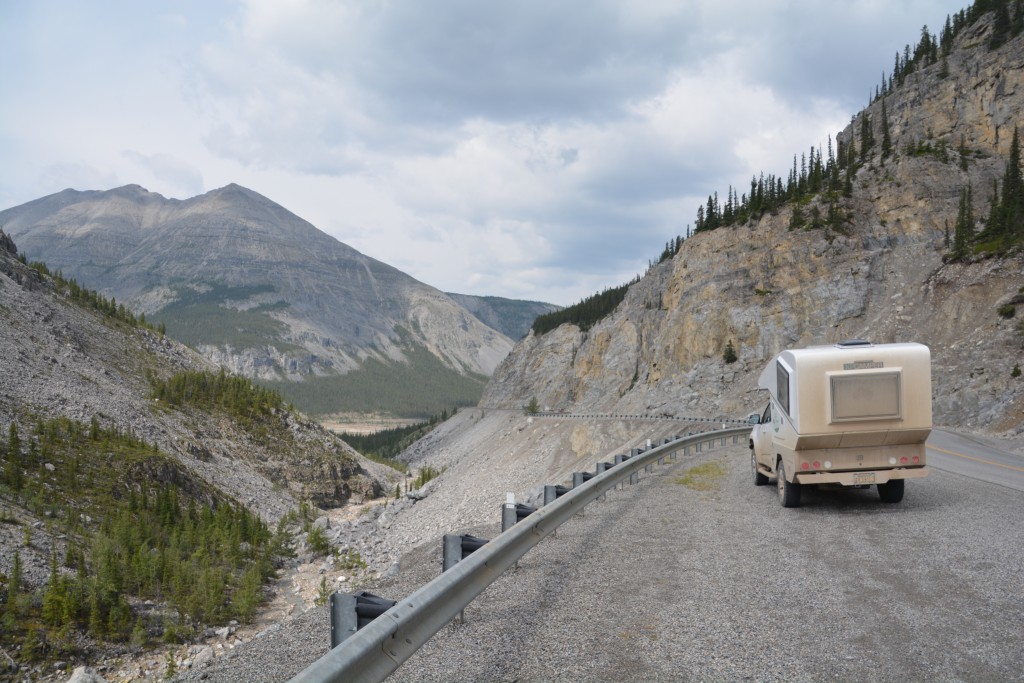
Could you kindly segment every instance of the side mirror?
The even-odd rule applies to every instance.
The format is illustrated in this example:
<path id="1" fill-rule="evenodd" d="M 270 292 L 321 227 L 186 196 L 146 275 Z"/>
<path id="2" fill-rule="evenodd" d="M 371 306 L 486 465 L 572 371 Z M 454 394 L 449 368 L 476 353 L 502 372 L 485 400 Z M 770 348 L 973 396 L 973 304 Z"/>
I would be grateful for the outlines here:
<path id="1" fill-rule="evenodd" d="M 747 418 L 747 423 L 753 425 L 760 424 L 760 413 L 750 413 Z"/>

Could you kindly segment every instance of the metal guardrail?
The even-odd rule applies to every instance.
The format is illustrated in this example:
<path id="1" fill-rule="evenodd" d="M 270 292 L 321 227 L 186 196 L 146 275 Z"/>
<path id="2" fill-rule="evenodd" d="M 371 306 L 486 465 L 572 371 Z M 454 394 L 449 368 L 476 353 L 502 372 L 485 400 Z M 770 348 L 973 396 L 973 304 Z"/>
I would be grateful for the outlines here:
<path id="1" fill-rule="evenodd" d="M 291 679 L 290 683 L 379 683 L 394 671 L 435 634 L 456 617 L 476 597 L 532 548 L 592 502 L 624 480 L 633 477 L 641 470 L 661 461 L 666 455 L 693 447 L 700 451 L 705 443 L 725 442 L 730 436 L 735 444 L 739 436 L 749 434 L 750 426 L 744 426 L 705 432 L 684 437 L 646 451 L 613 466 L 531 514 L 436 578 L 423 586 Z"/>

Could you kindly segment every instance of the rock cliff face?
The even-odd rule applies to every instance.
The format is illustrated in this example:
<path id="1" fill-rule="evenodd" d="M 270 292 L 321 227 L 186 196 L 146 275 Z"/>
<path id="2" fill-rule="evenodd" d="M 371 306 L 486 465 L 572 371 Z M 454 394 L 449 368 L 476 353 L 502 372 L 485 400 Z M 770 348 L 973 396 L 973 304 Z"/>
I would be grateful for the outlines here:
<path id="1" fill-rule="evenodd" d="M 482 323 L 445 294 L 343 244 L 263 196 L 234 184 L 185 201 L 168 199 L 134 185 L 103 192 L 67 190 L 0 213 L 0 222 L 31 260 L 42 260 L 50 267 L 152 318 L 166 319 L 169 332 L 231 369 L 255 378 L 298 380 L 309 376 L 345 374 L 370 356 L 387 363 L 403 361 L 410 346 L 424 346 L 455 372 L 488 376 L 512 346 L 511 340 Z"/>
<path id="2" fill-rule="evenodd" d="M 1024 431 L 1024 380 L 1010 376 L 1024 349 L 1024 255 L 965 263 L 943 263 L 945 232 L 955 224 L 960 190 L 969 183 L 975 188 L 975 215 L 985 216 L 991 185 L 1004 173 L 1012 130 L 1024 108 L 1024 39 L 1019 38 L 991 53 L 984 47 L 990 24 L 983 20 L 962 34 L 948 62 L 950 76 L 943 78 L 938 63 L 914 74 L 885 100 L 896 156 L 883 161 L 878 147 L 856 176 L 851 197 L 840 202 L 850 219 L 844 234 L 822 230 L 789 230 L 792 205 L 740 227 L 726 227 L 693 235 L 672 260 L 655 266 L 630 291 L 615 312 L 584 333 L 570 324 L 539 337 L 529 334 L 495 372 L 480 405 L 515 408 L 536 397 L 541 406 L 554 409 L 742 416 L 749 410 L 761 410 L 764 399 L 756 393 L 756 379 L 764 364 L 782 349 L 862 337 L 878 342 L 917 341 L 932 347 L 935 421 L 939 424 L 1010 433 Z M 859 134 L 859 116 L 838 137 L 847 144 Z M 909 154 L 906 145 L 930 140 L 933 153 Z M 723 350 L 732 340 L 740 360 L 732 364 L 723 363 Z M 881 121 L 881 100 L 865 111 L 874 122 Z M 997 311 L 1007 304 L 1016 305 L 1017 317 L 1006 318 Z M 957 150 L 962 140 L 969 152 L 964 171 Z M 826 210 L 820 196 L 810 203 Z"/>

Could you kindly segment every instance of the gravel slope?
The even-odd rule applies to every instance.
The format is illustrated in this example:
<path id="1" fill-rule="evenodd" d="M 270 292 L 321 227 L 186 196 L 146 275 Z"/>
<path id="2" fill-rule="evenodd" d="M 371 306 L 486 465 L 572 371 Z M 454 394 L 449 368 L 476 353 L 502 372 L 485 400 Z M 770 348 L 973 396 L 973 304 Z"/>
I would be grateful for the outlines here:
<path id="1" fill-rule="evenodd" d="M 1024 584 L 1024 510 L 1019 492 L 934 470 L 927 479 L 912 482 L 902 505 L 881 505 L 874 491 L 805 492 L 805 506 L 792 511 L 779 507 L 772 487 L 755 488 L 750 482 L 746 449 L 732 446 L 658 468 L 635 488 L 609 494 L 536 548 L 466 609 L 466 624 L 446 627 L 388 680 L 395 681 L 514 681 L 857 680 L 898 681 L 1017 680 L 1024 669 L 1024 607 L 1019 600 Z M 323 608 L 311 611 L 238 648 L 208 668 L 179 676 L 178 681 L 284 681 L 327 651 L 327 615 Z M 439 542 L 431 542 L 403 558 L 402 573 L 372 589 L 386 597 L 401 598 L 439 573 Z M 710 491 L 698 491 L 679 483 L 688 468 L 702 461 L 722 461 L 725 471 Z M 493 538 L 493 525 L 473 530 Z"/>

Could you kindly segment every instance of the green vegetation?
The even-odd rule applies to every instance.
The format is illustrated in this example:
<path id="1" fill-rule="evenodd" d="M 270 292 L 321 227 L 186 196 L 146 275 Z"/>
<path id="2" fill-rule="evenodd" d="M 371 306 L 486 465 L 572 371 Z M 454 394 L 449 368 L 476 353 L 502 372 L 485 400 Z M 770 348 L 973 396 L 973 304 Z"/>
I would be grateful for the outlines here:
<path id="1" fill-rule="evenodd" d="M 681 477 L 675 478 L 675 483 L 699 491 L 708 491 L 716 489 L 720 480 L 726 475 L 727 470 L 724 464 L 716 461 L 704 463 L 691 468 Z"/>
<path id="2" fill-rule="evenodd" d="M 437 470 L 429 466 L 425 466 L 419 470 L 419 472 L 412 485 L 414 489 L 420 488 L 430 481 L 442 474 L 444 470 Z"/>
<path id="3" fill-rule="evenodd" d="M 532 397 L 528 403 L 524 408 L 524 412 L 528 415 L 536 415 L 539 411 L 539 405 L 536 397 Z"/>
<path id="4" fill-rule="evenodd" d="M 367 358 L 359 368 L 341 376 L 308 377 L 301 382 L 277 381 L 260 383 L 279 392 L 306 414 L 321 415 L 340 412 L 385 413 L 400 417 L 428 419 L 442 409 L 474 405 L 478 401 L 487 380 L 486 376 L 475 374 L 463 375 L 445 365 L 424 346 L 408 343 L 403 349 L 407 363 L 385 363 L 375 358 Z"/>
<path id="5" fill-rule="evenodd" d="M 1019 363 L 1016 363 L 1013 368 L 1011 372 L 1011 377 L 1016 378 L 1020 377 L 1022 373 Z"/>
<path id="6" fill-rule="evenodd" d="M 997 312 L 1002 318 L 1009 319 L 1013 318 L 1015 314 L 1016 310 L 1015 305 L 1011 303 L 1007 303 L 998 307 Z"/>
<path id="7" fill-rule="evenodd" d="M 184 371 L 175 374 L 167 380 L 160 379 L 151 373 L 146 373 L 152 389 L 150 396 L 178 408 L 188 405 L 209 411 L 216 409 L 223 410 L 251 432 L 265 434 L 275 414 L 285 408 L 283 398 L 275 391 L 255 384 L 247 378 L 226 374 L 222 368 L 219 374 L 202 371 Z"/>
<path id="8" fill-rule="evenodd" d="M 1021 165 L 1021 151 L 1018 131 L 1015 127 L 1009 155 L 1001 184 L 997 182 L 993 188 L 989 204 L 990 208 L 984 229 L 977 232 L 973 203 L 973 190 L 969 183 L 961 192 L 960 207 L 954 232 L 952 250 L 945 257 L 947 261 L 957 261 L 981 254 L 1005 255 L 1024 246 L 1024 176 Z"/>
<path id="9" fill-rule="evenodd" d="M 220 623 L 232 618 L 248 621 L 263 598 L 262 586 L 274 573 L 274 560 L 284 552 L 285 534 L 272 534 L 258 517 L 194 479 L 174 460 L 134 435 L 104 427 L 95 416 L 89 425 L 61 418 L 36 423 L 30 438 L 22 438 L 13 422 L 0 446 L 3 464 L 0 480 L 0 497 L 48 521 L 46 539 L 58 539 L 47 549 L 52 557 L 48 585 L 32 590 L 23 582 L 17 557 L 0 602 L 0 646 L 26 663 L 76 652 L 83 634 L 99 640 L 145 645 L 151 632 L 161 632 L 168 642 L 187 635 L 201 624 Z M 171 611 L 149 612 L 142 609 L 142 599 L 168 604 Z M 26 544 L 41 542 L 27 532 Z M 154 485 L 153 481 L 175 482 Z"/>
<path id="10" fill-rule="evenodd" d="M 231 300 L 245 300 L 259 294 L 273 292 L 275 287 L 268 285 L 234 287 L 205 283 L 201 292 L 193 288 L 180 287 L 176 289 L 177 300 L 156 314 L 171 335 L 179 341 L 193 347 L 204 345 L 222 346 L 227 345 L 237 348 L 260 347 L 270 346 L 282 352 L 301 351 L 302 347 L 282 341 L 282 337 L 288 331 L 285 324 L 269 315 L 271 311 L 286 309 L 288 304 L 282 301 L 271 304 L 265 304 L 243 311 L 229 306 Z"/>
<path id="11" fill-rule="evenodd" d="M 404 472 L 408 468 L 402 463 L 397 463 L 391 459 L 398 455 L 413 443 L 427 434 L 438 424 L 448 419 L 449 413 L 445 409 L 440 416 L 433 416 L 427 421 L 411 425 L 386 429 L 368 434 L 361 434 L 341 433 L 340 437 L 353 448 L 365 456 L 392 466 Z"/>
<path id="12" fill-rule="evenodd" d="M 729 340 L 727 344 L 723 353 L 723 361 L 727 364 L 731 364 L 737 361 L 738 357 L 734 346 L 732 340 Z"/>
<path id="13" fill-rule="evenodd" d="M 63 292 L 74 302 L 83 307 L 97 311 L 108 318 L 123 322 L 133 327 L 144 327 L 153 330 L 153 326 L 147 323 L 144 315 L 137 317 L 122 304 L 118 304 L 115 298 L 108 299 L 95 291 L 82 287 L 73 279 L 65 279 L 61 272 L 52 273 L 44 262 L 34 261 L 27 265 L 42 275 L 52 278 L 58 291 Z"/>
<path id="14" fill-rule="evenodd" d="M 615 310 L 625 297 L 628 288 L 639 281 L 639 275 L 628 283 L 614 288 L 608 288 L 564 309 L 541 315 L 537 317 L 533 324 L 534 334 L 541 335 L 558 327 L 563 324 L 568 323 L 576 325 L 581 331 L 585 331 Z"/>

